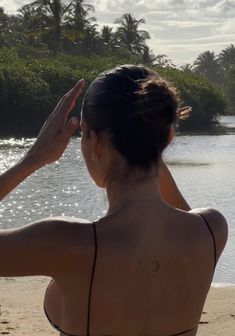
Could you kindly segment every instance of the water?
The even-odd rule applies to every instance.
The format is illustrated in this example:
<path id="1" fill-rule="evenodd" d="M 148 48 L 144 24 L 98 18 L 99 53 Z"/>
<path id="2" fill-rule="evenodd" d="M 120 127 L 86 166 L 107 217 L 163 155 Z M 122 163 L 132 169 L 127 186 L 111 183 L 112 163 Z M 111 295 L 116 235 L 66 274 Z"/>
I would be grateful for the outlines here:
<path id="1" fill-rule="evenodd" d="M 214 279 L 215 283 L 228 284 L 235 284 L 235 178 L 235 160 L 234 156 L 235 140 L 235 133 L 229 130 L 228 134 L 222 135 L 177 136 L 165 155 L 170 168 L 182 192 L 192 208 L 201 207 L 213 207 L 222 212 L 227 219 L 229 226 L 229 239 L 225 250 L 219 262 Z M 74 216 L 93 220 L 104 215 L 107 203 L 104 192 L 96 187 L 88 175 L 80 151 L 80 139 L 73 139 L 60 162 L 46 167 L 32 175 L 3 200 L 0 205 L 0 229 L 9 228 L 23 225 L 45 217 L 56 216 Z M 0 172 L 4 171 L 20 158 L 33 141 L 29 139 L 15 140 L 0 140 Z M 232 129 L 235 125 L 235 117 L 223 117 L 222 122 Z"/>

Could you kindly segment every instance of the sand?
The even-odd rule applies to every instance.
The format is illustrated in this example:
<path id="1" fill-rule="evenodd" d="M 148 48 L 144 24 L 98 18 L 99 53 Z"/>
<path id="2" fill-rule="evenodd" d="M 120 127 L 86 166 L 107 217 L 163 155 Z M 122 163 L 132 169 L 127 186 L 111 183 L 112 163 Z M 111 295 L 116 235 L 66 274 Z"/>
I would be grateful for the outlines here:
<path id="1" fill-rule="evenodd" d="M 6 278 L 0 279 L 0 335 L 23 336 L 49 336 L 58 335 L 49 324 L 44 315 L 43 308 L 43 294 L 50 279 L 44 278 L 36 278 Z M 205 305 L 197 336 L 235 336 L 235 287 L 216 288 L 212 287 Z"/>

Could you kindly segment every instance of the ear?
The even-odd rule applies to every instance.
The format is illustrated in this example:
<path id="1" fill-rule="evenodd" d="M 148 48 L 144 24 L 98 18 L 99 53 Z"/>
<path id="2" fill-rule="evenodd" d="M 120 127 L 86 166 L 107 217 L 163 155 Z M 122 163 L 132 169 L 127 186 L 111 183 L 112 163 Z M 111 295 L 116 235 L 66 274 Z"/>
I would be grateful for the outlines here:
<path id="1" fill-rule="evenodd" d="M 105 150 L 105 145 L 107 141 L 105 136 L 102 131 L 98 133 L 94 131 L 90 131 L 91 147 L 91 151 L 94 161 L 96 161 L 101 157 Z"/>
<path id="2" fill-rule="evenodd" d="M 92 161 L 96 162 L 98 160 L 99 154 L 99 138 L 98 134 L 94 131 L 90 131 L 91 148 L 91 157 Z"/>
<path id="3" fill-rule="evenodd" d="M 174 126 L 171 126 L 169 132 L 167 146 L 169 146 L 172 141 L 172 140 L 175 135 L 175 133 Z"/>

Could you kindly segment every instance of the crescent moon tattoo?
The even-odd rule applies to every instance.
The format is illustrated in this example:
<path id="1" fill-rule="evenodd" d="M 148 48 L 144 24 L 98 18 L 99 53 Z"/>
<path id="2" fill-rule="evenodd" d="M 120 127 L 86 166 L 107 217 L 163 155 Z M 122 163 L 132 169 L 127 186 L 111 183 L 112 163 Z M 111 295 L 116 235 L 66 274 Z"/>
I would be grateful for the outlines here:
<path id="1" fill-rule="evenodd" d="M 156 260 L 152 261 L 152 263 L 153 267 L 152 272 L 157 272 L 158 271 L 160 266 L 158 262 L 159 261 L 154 261 Z"/>

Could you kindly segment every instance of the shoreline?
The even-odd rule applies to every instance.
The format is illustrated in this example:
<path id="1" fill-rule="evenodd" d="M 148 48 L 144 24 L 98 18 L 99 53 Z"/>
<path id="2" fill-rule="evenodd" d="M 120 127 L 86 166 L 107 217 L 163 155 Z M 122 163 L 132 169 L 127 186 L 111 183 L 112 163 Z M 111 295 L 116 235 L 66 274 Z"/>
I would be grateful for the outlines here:
<path id="1" fill-rule="evenodd" d="M 51 279 L 42 277 L 27 277 L 23 278 L 0 278 L 0 335 L 21 336 L 54 336 L 59 334 L 51 327 L 46 318 L 43 311 L 43 298 L 45 290 Z M 208 296 L 203 312 L 199 326 L 197 336 L 235 336 L 235 285 L 231 284 L 223 284 L 218 287 L 218 283 L 213 283 Z"/>
<path id="2" fill-rule="evenodd" d="M 182 130 L 178 129 L 175 136 L 208 136 L 212 135 L 216 136 L 225 135 L 235 135 L 235 121 L 231 123 L 223 119 L 225 118 L 233 118 L 235 119 L 235 115 L 221 115 L 220 118 L 222 119 L 214 123 L 208 127 L 201 129 L 194 130 L 189 128 L 189 129 Z M 16 135 L 0 136 L 0 143 L 1 141 L 4 143 L 0 146 L 16 146 L 24 148 L 30 147 L 32 143 L 36 140 L 37 134 L 33 135 L 24 135 L 18 136 Z M 80 139 L 81 135 L 78 131 L 73 137 Z"/>
<path id="3" fill-rule="evenodd" d="M 234 288 L 235 290 L 235 284 L 230 283 L 226 283 L 212 282 L 211 287 L 214 288 Z"/>

